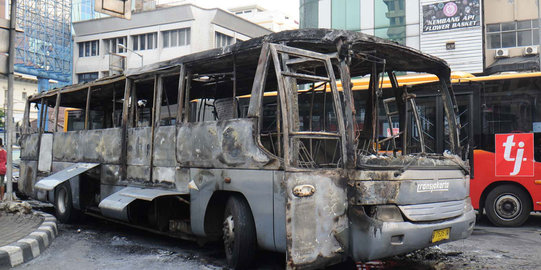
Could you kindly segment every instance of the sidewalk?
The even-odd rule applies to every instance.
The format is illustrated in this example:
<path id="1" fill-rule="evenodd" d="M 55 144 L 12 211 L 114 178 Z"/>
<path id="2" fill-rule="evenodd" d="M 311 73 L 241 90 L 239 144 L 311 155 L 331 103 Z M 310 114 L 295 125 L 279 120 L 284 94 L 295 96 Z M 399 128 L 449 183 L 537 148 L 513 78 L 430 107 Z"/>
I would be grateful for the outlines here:
<path id="1" fill-rule="evenodd" d="M 41 254 L 51 243 L 58 233 L 56 223 L 56 218 L 51 215 L 38 211 L 32 211 L 31 207 L 28 203 L 12 202 L 2 202 L 0 205 L 0 270 L 10 268 L 31 260 Z"/>

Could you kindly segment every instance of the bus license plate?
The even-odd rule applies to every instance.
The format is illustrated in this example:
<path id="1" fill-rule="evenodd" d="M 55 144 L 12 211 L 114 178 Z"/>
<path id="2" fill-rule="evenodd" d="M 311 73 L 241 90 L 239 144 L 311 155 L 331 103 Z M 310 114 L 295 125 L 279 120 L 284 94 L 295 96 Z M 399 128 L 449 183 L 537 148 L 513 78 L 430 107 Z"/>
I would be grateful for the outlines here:
<path id="1" fill-rule="evenodd" d="M 438 242 L 444 240 L 449 239 L 450 235 L 450 228 L 443 228 L 445 229 L 441 229 L 433 231 L 432 238 L 432 243 Z"/>

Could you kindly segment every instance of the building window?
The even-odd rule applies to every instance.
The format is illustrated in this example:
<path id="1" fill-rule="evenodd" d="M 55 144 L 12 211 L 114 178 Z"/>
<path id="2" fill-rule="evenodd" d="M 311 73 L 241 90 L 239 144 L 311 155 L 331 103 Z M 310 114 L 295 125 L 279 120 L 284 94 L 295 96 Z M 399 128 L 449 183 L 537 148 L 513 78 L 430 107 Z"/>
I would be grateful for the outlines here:
<path id="1" fill-rule="evenodd" d="M 215 34 L 216 43 L 216 47 L 222 47 L 227 46 L 233 44 L 234 38 L 230 36 L 217 32 Z"/>
<path id="2" fill-rule="evenodd" d="M 405 0 L 376 0 L 374 3 L 374 34 L 379 37 L 392 40 L 405 45 L 406 34 L 405 13 Z"/>
<path id="3" fill-rule="evenodd" d="M 331 1 L 331 27 L 335 29 L 356 30 L 356 31 L 360 30 L 360 0 L 347 0 L 343 1 Z"/>
<path id="4" fill-rule="evenodd" d="M 181 46 L 189 45 L 190 43 L 190 28 L 185 28 L 183 29 L 179 29 L 167 31 L 162 31 L 163 48 L 165 48 Z"/>
<path id="5" fill-rule="evenodd" d="M 515 47 L 537 45 L 539 44 L 539 32 L 538 19 L 528 20 L 510 22 L 491 24 L 486 24 L 487 42 L 488 49 L 493 49 Z"/>
<path id="6" fill-rule="evenodd" d="M 156 49 L 157 47 L 157 34 L 155 31 L 154 33 L 150 33 L 132 36 L 132 38 L 133 50 L 137 51 L 138 50 L 149 50 Z"/>
<path id="7" fill-rule="evenodd" d="M 78 83 L 83 83 L 93 81 L 97 79 L 98 79 L 98 72 L 93 72 L 89 73 L 83 73 L 77 74 L 78 78 Z"/>
<path id="8" fill-rule="evenodd" d="M 22 92 L 22 99 L 25 100 L 26 100 L 27 96 L 27 92 Z"/>
<path id="9" fill-rule="evenodd" d="M 318 28 L 318 13 L 319 1 L 317 0 L 300 0 L 300 4 L 299 8 L 300 12 L 300 28 Z"/>
<path id="10" fill-rule="evenodd" d="M 107 39 L 104 40 L 104 44 L 105 52 L 106 54 L 115 53 L 122 53 L 126 52 L 126 49 L 117 46 L 120 44 L 126 46 L 126 43 L 127 39 L 124 35 L 124 37 L 119 37 Z"/>
<path id="11" fill-rule="evenodd" d="M 93 41 L 81 42 L 78 43 L 79 49 L 79 57 L 84 57 L 95 56 L 99 55 L 99 43 L 98 39 Z"/>

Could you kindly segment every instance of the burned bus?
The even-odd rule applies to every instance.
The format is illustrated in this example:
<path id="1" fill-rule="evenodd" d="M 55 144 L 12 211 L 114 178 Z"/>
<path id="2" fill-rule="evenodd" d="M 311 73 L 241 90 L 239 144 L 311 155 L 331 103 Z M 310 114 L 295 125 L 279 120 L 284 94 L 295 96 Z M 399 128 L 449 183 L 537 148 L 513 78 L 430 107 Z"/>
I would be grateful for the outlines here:
<path id="1" fill-rule="evenodd" d="M 188 55 L 127 72 L 123 75 L 56 89 L 29 97 L 26 107 L 21 144 L 21 188 L 25 193 L 54 204 L 57 217 L 62 222 L 70 222 L 81 214 L 92 215 L 175 237 L 205 241 L 222 240 L 228 264 L 235 269 L 249 266 L 257 249 L 285 252 L 287 269 L 323 267 L 346 260 L 366 261 L 409 252 L 432 245 L 469 237 L 476 218 L 470 203 L 468 167 L 462 160 L 449 68 L 444 61 L 389 41 L 351 31 L 316 29 L 306 29 L 276 33 L 208 51 Z M 440 79 L 432 94 L 440 96 L 445 108 L 447 152 L 430 152 L 425 146 L 414 94 L 396 83 L 396 72 L 430 72 Z M 351 77 L 370 76 L 370 85 L 362 102 L 356 101 L 351 86 Z M 71 108 L 79 111 L 71 130 L 63 131 L 57 123 L 60 108 Z M 29 130 L 29 110 L 30 106 L 42 106 L 41 125 L 35 133 Z M 382 98 L 380 82 L 384 76 L 393 80 L 394 97 Z M 387 112 L 391 136 L 381 136 L 382 124 L 378 119 L 382 107 Z M 53 125 L 45 129 L 47 110 L 51 112 Z"/>

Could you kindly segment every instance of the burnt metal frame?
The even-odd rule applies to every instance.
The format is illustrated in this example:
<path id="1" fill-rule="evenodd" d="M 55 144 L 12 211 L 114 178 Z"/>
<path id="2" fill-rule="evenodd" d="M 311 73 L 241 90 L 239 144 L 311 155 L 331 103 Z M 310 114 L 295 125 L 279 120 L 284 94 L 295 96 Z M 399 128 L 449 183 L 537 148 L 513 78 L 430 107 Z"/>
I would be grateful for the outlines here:
<path id="1" fill-rule="evenodd" d="M 297 161 L 293 159 L 297 150 L 291 139 L 296 137 L 303 138 L 339 139 L 341 143 L 342 160 L 343 164 L 347 164 L 348 160 L 346 150 L 347 144 L 341 104 L 330 56 L 328 55 L 282 45 L 270 43 L 269 46 L 271 52 L 279 87 L 280 104 L 282 108 L 286 108 L 286 113 L 282 112 L 282 116 L 284 131 L 284 165 L 287 170 L 297 169 L 295 165 Z M 291 79 L 286 83 L 284 76 L 310 80 L 325 81 L 329 81 L 331 89 L 338 125 L 338 133 L 324 132 L 304 132 L 296 131 L 293 126 L 298 122 L 299 113 L 292 113 L 298 110 L 296 87 Z M 289 69 L 285 55 L 291 55 L 302 58 L 323 62 L 329 77 L 314 76 L 292 72 Z M 283 63 L 280 63 L 279 52 L 282 56 Z M 281 65 L 281 64 L 283 64 L 283 71 Z"/>

